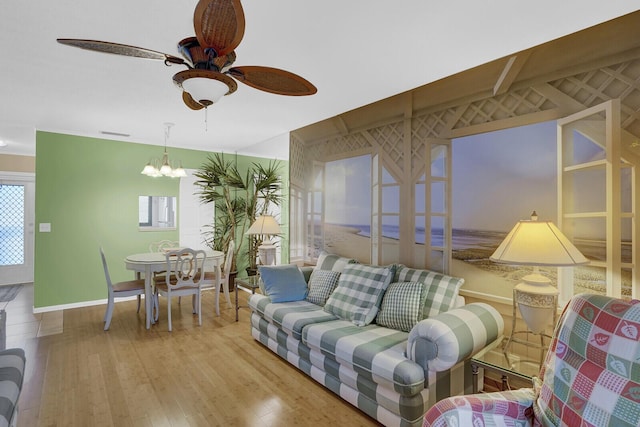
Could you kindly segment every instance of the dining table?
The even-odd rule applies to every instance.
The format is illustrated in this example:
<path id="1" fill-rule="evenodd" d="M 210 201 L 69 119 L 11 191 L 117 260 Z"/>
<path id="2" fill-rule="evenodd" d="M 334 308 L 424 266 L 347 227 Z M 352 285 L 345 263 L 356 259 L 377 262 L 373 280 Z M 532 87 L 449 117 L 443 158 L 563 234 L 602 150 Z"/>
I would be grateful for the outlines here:
<path id="1" fill-rule="evenodd" d="M 167 265 L 166 252 L 143 252 L 129 255 L 124 259 L 127 270 L 133 270 L 138 278 L 144 273 L 145 287 L 145 301 L 146 323 L 146 329 L 149 329 L 153 321 L 153 274 L 157 272 L 162 272 L 167 270 Z M 216 290 L 220 291 L 221 266 L 224 258 L 224 253 L 220 251 L 206 250 L 205 269 L 215 269 L 216 275 Z"/>

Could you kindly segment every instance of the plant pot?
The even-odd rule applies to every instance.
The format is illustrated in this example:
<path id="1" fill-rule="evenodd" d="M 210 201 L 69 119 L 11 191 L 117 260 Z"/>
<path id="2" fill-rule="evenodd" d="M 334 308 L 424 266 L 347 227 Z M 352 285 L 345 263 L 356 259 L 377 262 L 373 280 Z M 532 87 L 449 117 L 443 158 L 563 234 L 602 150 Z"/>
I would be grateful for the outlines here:
<path id="1" fill-rule="evenodd" d="M 237 271 L 233 271 L 229 273 L 229 290 L 230 292 L 234 291 L 235 287 L 235 279 L 237 275 Z M 223 292 L 223 289 L 220 289 L 221 292 Z"/>

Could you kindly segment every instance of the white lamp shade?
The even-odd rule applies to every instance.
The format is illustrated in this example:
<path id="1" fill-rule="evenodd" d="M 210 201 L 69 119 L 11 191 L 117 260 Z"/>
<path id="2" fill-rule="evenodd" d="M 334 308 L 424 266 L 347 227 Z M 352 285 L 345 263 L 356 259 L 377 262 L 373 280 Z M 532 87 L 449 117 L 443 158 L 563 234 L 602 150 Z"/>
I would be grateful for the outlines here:
<path id="1" fill-rule="evenodd" d="M 269 215 L 263 215 L 256 219 L 256 220 L 250 227 L 246 234 L 255 235 L 276 235 L 282 233 L 281 229 L 279 225 L 273 216 Z"/>
<path id="2" fill-rule="evenodd" d="M 182 166 L 177 167 L 179 168 L 174 169 L 173 173 L 173 177 L 177 177 L 179 178 L 188 176 L 185 170 Z"/>
<path id="3" fill-rule="evenodd" d="M 158 170 L 150 163 L 148 163 L 144 168 L 141 173 L 142 174 L 150 176 L 155 176 L 158 172 Z"/>
<path id="4" fill-rule="evenodd" d="M 541 266 L 572 266 L 590 263 L 558 228 L 550 221 L 521 220 L 517 223 L 490 258 L 494 262 L 510 264 Z"/>
<path id="5" fill-rule="evenodd" d="M 190 94 L 195 101 L 205 105 L 219 101 L 229 91 L 229 87 L 223 82 L 212 78 L 200 77 L 192 77 L 185 80 L 182 84 L 183 89 Z"/>

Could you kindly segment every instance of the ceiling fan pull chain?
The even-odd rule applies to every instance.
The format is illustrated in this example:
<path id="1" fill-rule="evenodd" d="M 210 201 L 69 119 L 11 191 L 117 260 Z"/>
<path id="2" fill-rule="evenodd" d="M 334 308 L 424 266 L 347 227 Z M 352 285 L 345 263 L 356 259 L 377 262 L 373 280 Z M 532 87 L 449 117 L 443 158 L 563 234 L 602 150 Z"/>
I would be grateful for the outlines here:
<path id="1" fill-rule="evenodd" d="M 205 112 L 205 130 L 207 133 L 208 129 L 208 108 L 206 107 L 204 108 Z"/>

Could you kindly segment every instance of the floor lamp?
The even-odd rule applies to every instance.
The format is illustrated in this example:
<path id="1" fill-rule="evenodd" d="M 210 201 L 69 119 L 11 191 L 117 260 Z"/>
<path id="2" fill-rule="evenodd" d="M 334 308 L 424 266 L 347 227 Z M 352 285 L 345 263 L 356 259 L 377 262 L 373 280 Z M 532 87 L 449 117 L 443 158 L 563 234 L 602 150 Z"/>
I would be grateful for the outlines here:
<path id="1" fill-rule="evenodd" d="M 261 265 L 271 265 L 276 263 L 276 247 L 271 240 L 271 236 L 277 235 L 281 233 L 281 228 L 273 216 L 269 215 L 262 215 L 252 224 L 246 234 L 261 236 L 262 241 L 258 248 L 258 252 Z"/>
<path id="2" fill-rule="evenodd" d="M 511 334 L 503 350 L 506 355 L 512 342 L 517 342 L 532 346 L 530 342 L 514 337 L 519 334 L 532 334 L 540 336 L 540 345 L 532 347 L 544 349 L 544 337 L 551 337 L 543 332 L 551 319 L 555 326 L 557 312 L 558 290 L 547 277 L 539 273 L 539 266 L 558 267 L 566 267 L 586 264 L 590 262 L 551 221 L 539 221 L 535 210 L 531 216 L 531 220 L 522 220 L 517 223 L 490 258 L 494 262 L 506 264 L 534 266 L 533 273 L 522 278 L 523 282 L 516 285 L 513 290 L 513 318 Z M 516 305 L 527 327 L 526 331 L 516 331 Z"/>

